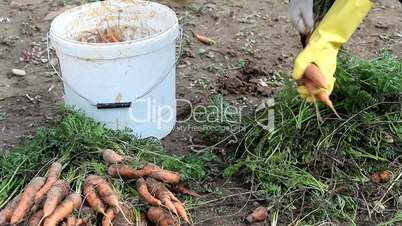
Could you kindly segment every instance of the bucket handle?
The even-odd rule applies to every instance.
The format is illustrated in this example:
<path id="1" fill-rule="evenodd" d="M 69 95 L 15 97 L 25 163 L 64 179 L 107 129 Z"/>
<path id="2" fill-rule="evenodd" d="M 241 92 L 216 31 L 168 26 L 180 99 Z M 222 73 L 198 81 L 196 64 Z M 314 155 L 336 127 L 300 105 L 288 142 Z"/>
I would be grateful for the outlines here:
<path id="1" fill-rule="evenodd" d="M 91 100 L 83 95 L 78 91 L 71 86 L 67 81 L 63 79 L 61 72 L 61 68 L 58 57 L 56 55 L 58 66 L 60 70 L 57 69 L 56 65 L 54 65 L 51 57 L 50 50 L 51 50 L 50 35 L 48 31 L 47 36 L 47 56 L 49 64 L 61 81 L 70 88 L 70 90 L 80 97 L 85 100 L 91 105 L 97 107 L 97 109 L 106 109 L 125 108 L 129 108 L 132 106 L 132 102 L 136 101 L 136 100 L 140 99 L 150 93 L 162 83 L 168 76 L 178 63 L 181 57 L 182 53 L 182 46 L 184 31 L 180 26 L 179 31 L 179 52 L 177 56 L 173 65 L 169 68 L 167 73 L 163 74 L 157 82 L 149 89 L 142 94 L 135 98 L 130 102 L 108 103 L 97 103 Z"/>

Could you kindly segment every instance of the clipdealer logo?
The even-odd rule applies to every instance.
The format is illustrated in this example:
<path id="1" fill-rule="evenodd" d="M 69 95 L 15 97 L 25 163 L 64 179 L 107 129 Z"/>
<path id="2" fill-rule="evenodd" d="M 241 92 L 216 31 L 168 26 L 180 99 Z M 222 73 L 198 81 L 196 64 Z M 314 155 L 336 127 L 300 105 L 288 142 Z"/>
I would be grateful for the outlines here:
<path id="1" fill-rule="evenodd" d="M 140 99 L 132 105 L 134 106 L 129 111 L 129 116 L 132 121 L 136 123 L 151 123 L 156 125 L 158 129 L 163 129 L 166 124 L 176 119 L 176 105 L 184 106 L 189 113 L 183 118 L 177 119 L 177 126 L 188 124 L 188 126 L 184 128 L 195 130 L 214 130 L 214 126 L 219 127 L 218 125 L 224 124 L 229 125 L 224 129 L 232 132 L 242 125 L 244 117 L 250 117 L 250 114 L 245 113 L 250 106 L 245 105 L 235 106 L 236 105 L 224 104 L 223 100 L 219 101 L 213 105 L 193 105 L 192 102 L 186 99 L 177 99 L 176 102 L 169 105 L 158 103 L 155 98 Z M 256 108 L 254 112 L 254 119 L 258 125 L 262 127 L 264 130 L 273 131 L 275 124 L 274 120 L 275 116 L 275 112 L 273 108 L 275 102 L 273 98 L 262 99 L 260 104 Z M 204 124 L 208 125 L 210 128 L 205 128 Z M 203 128 L 200 127 L 202 124 Z M 192 122 L 192 124 L 187 122 Z"/>

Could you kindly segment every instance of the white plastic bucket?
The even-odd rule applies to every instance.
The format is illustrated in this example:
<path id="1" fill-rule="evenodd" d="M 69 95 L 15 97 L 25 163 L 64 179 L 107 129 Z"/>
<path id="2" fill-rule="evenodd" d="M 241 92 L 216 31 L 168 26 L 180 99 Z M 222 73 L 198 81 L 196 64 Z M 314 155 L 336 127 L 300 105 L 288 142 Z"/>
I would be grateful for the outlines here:
<path id="1" fill-rule="evenodd" d="M 179 27 L 176 15 L 171 9 L 163 5 L 153 2 L 133 0 L 121 0 L 119 1 L 108 1 L 91 3 L 71 9 L 56 17 L 51 24 L 49 35 L 52 47 L 56 50 L 63 81 L 65 93 L 65 104 L 80 108 L 89 116 L 113 129 L 131 128 L 134 134 L 140 137 L 154 137 L 161 138 L 169 134 L 174 127 L 176 119 L 175 78 L 176 48 L 176 42 L 179 32 Z M 151 30 L 156 31 L 156 33 L 128 41 L 116 43 L 85 43 L 78 41 L 81 32 L 95 29 L 104 30 L 109 26 L 116 26 L 114 25 L 135 27 L 144 31 Z"/>

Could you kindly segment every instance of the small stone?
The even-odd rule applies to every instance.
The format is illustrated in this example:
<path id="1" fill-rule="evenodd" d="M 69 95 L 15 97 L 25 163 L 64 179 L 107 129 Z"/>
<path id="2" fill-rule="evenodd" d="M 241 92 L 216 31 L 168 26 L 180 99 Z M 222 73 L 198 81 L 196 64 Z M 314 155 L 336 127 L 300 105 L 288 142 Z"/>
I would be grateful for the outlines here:
<path id="1" fill-rule="evenodd" d="M 26 75 L 26 71 L 21 69 L 13 69 L 11 70 L 12 74 L 22 76 Z"/>

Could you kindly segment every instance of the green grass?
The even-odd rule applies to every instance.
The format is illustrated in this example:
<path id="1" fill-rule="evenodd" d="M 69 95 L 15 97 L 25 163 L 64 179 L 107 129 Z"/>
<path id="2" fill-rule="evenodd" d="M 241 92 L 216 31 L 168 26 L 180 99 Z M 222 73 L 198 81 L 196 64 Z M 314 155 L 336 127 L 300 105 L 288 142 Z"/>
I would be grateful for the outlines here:
<path id="1" fill-rule="evenodd" d="M 331 111 L 320 105 L 318 113 L 312 104 L 305 102 L 298 97 L 293 83 L 289 82 L 277 95 L 275 109 L 275 130 L 268 131 L 256 124 L 251 124 L 245 135 L 245 139 L 242 145 L 243 155 L 237 163 L 225 170 L 225 175 L 230 176 L 243 168 L 249 168 L 267 194 L 267 198 L 278 211 L 282 223 L 297 222 L 302 225 L 313 225 L 322 222 L 341 222 L 352 225 L 356 225 L 363 221 L 378 222 L 390 220 L 393 214 L 399 213 L 394 219 L 400 219 L 400 204 L 398 204 L 401 182 L 397 176 L 401 173 L 400 157 L 402 152 L 401 94 L 402 90 L 402 61 L 394 57 L 387 52 L 383 52 L 378 58 L 369 61 L 344 54 L 340 57 L 336 75 L 337 79 L 336 88 L 332 97 L 337 110 L 343 118 L 339 120 Z M 369 182 L 369 175 L 380 170 L 390 169 L 397 179 L 386 184 L 382 185 Z M 379 200 L 387 208 L 380 211 L 374 210 L 374 203 Z M 268 120 L 266 111 L 259 117 L 259 121 Z"/>

